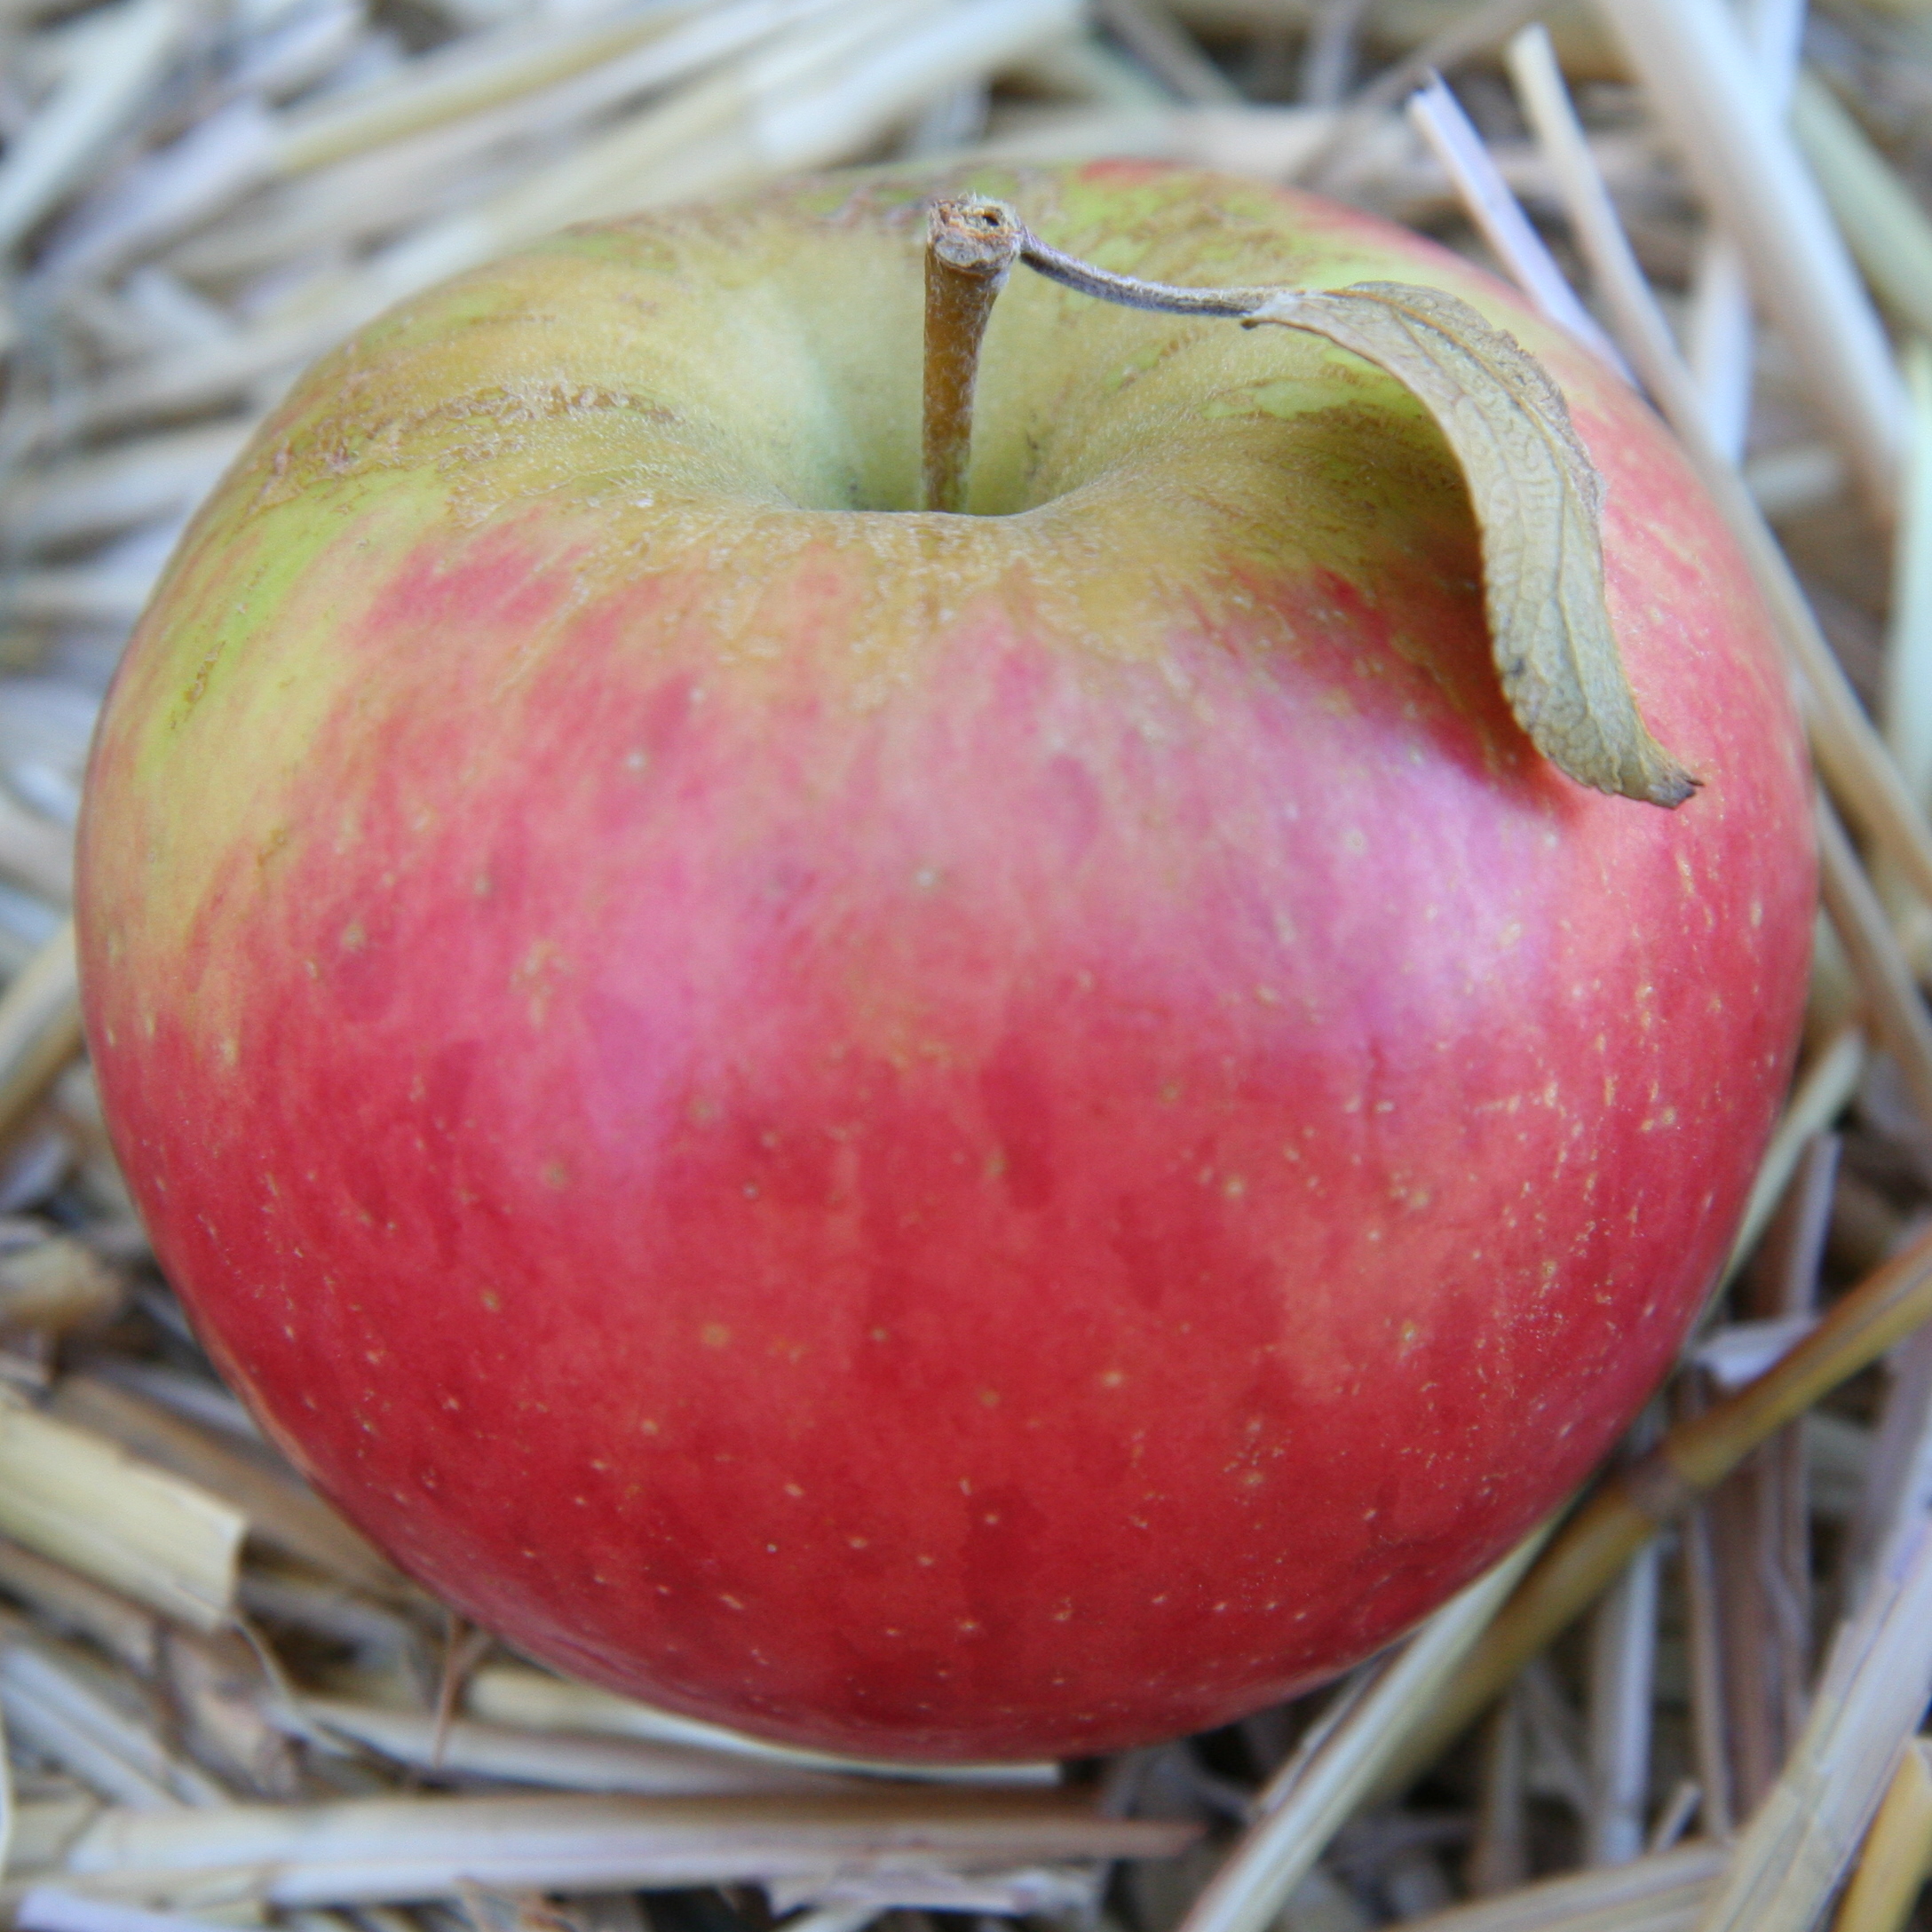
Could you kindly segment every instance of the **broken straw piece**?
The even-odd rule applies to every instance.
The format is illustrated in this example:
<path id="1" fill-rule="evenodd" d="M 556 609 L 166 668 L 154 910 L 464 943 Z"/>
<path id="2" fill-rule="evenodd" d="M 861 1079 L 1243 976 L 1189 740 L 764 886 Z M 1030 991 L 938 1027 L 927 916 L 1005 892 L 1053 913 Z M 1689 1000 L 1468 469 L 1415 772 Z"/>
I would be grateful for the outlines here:
<path id="1" fill-rule="evenodd" d="M 207 1492 L 131 1456 L 111 1441 L 32 1412 L 15 1398 L 0 1391 L 0 1531 L 43 1556 L 199 1629 L 214 1631 L 231 1616 L 240 1547 L 247 1527 L 243 1516 Z"/>

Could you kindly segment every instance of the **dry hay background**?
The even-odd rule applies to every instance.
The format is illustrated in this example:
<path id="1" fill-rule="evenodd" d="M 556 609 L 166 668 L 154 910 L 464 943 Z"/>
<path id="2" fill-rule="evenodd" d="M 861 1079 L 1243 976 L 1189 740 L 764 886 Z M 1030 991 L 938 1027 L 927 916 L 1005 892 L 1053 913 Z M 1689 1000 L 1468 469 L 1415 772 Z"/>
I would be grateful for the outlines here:
<path id="1" fill-rule="evenodd" d="M 154 1932 L 267 1923 L 315 1932 L 854 1932 L 1014 1919 L 1068 1932 L 1341 1932 L 1398 1920 L 1452 1932 L 1774 1932 L 1932 1924 L 1919 1902 L 1932 1834 L 1932 1027 L 1920 993 L 1932 946 L 1932 9 L 1920 1 L 1635 0 L 1549 9 L 1554 44 L 1523 38 L 1535 0 L 0 0 L 0 1915 L 28 1932 Z M 1724 1300 L 1588 1508 L 1343 1687 L 1214 1734 L 1096 1763 L 912 1780 L 734 1740 L 541 1671 L 451 1621 L 309 1495 L 216 1382 L 152 1263 L 104 1140 L 75 1018 L 67 902 L 72 828 L 91 718 L 129 626 L 191 509 L 303 362 L 400 296 L 568 220 L 734 189 L 807 168 L 973 151 L 1018 158 L 1157 154 L 1318 185 L 1490 261 L 1551 307 L 1582 291 L 1703 467 L 1757 565 L 1805 693 L 1822 780 L 1827 891 L 1804 1061 Z M 1453 87 L 1404 109 L 1432 67 Z"/>

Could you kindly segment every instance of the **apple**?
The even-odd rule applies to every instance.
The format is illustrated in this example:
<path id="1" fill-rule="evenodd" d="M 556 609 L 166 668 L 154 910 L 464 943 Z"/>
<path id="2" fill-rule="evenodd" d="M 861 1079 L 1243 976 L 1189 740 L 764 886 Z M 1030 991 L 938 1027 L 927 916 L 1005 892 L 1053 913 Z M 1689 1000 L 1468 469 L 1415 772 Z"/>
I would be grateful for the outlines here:
<path id="1" fill-rule="evenodd" d="M 82 826 L 79 898 L 86 1022 L 113 1135 L 160 1257 L 221 1367 L 321 1490 L 425 1585 L 541 1659 L 693 1715 L 816 1746 L 924 1761 L 1096 1752 L 1215 1723 L 1303 1689 L 1386 1643 L 1489 1563 L 1582 1478 L 1656 1385 L 1723 1257 L 1791 1067 L 1814 899 L 1803 752 L 1783 676 L 1743 566 L 1665 434 L 1616 382 L 1468 264 L 1359 214 L 1231 178 L 1122 163 L 948 178 L 1010 199 L 1047 241 L 1106 265 L 1184 283 L 1413 281 L 1456 291 L 1547 360 L 1607 481 L 1607 597 L 1643 713 L 1704 788 L 1675 812 L 1582 789 L 1532 749 L 1498 693 L 1468 495 L 1445 442 L 1404 389 L 1314 337 L 1107 307 L 1017 271 L 991 318 L 967 515 L 916 512 L 924 178 L 849 178 L 574 230 L 405 304 L 300 382 L 202 512 L 141 623 L 103 714 Z"/>

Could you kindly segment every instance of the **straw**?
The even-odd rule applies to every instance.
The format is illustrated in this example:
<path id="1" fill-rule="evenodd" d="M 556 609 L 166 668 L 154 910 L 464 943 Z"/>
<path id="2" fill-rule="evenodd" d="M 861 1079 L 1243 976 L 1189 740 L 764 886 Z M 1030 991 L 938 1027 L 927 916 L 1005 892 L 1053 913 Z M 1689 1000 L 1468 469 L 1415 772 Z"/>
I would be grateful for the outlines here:
<path id="1" fill-rule="evenodd" d="M 1756 360 L 1756 329 L 1744 255 L 1722 227 L 1712 227 L 1702 241 L 1693 274 L 1686 329 L 1686 357 L 1702 396 L 1712 442 L 1733 463 L 1744 455 L 1752 406 Z M 1766 105 L 1775 113 L 1782 111 L 1789 98 L 1801 41 L 1805 0 L 1750 0 L 1740 14 L 1754 55 Z"/>
<path id="2" fill-rule="evenodd" d="M 1777 1432 L 1713 1493 L 1707 1517 L 1713 1528 L 1717 1608 L 1722 1617 L 1733 1809 L 1747 1814 L 1771 1784 L 1803 1724 L 1812 1664 L 1812 1562 L 1808 1458 L 1809 1416 Z M 1839 1136 L 1820 1135 L 1809 1144 L 1791 1188 L 1732 1302 L 1757 1330 L 1789 1331 L 1792 1344 L 1812 1329 L 1841 1150 Z"/>
<path id="3" fill-rule="evenodd" d="M 1816 812 L 1822 900 L 1863 993 L 1875 1031 L 1898 1066 L 1923 1118 L 1932 1122 L 1932 1021 L 1873 886 L 1866 877 L 1835 815 L 1821 799 Z"/>
<path id="4" fill-rule="evenodd" d="M 1736 20 L 1719 0 L 1620 0 L 1607 16 L 1634 70 L 1639 75 L 1702 192 L 1745 255 L 1755 293 L 1794 348 L 1809 376 L 1819 413 L 1833 425 L 1862 485 L 1882 511 L 1896 504 L 1903 399 L 1888 344 L 1821 194 L 1766 95 Z"/>
<path id="5" fill-rule="evenodd" d="M 351 157 L 544 90 L 599 67 L 608 71 L 622 53 L 690 25 L 702 25 L 688 4 L 627 7 L 615 20 L 594 17 L 582 20 L 511 20 L 494 32 L 458 41 L 365 88 L 337 95 L 283 117 L 273 139 L 272 167 L 279 173 L 294 174 Z M 665 67 L 645 67 L 633 83 L 640 89 L 681 71 L 676 55 Z M 719 9 L 738 18 L 783 17 L 771 7 Z"/>
<path id="6" fill-rule="evenodd" d="M 1513 279 L 1543 315 L 1564 330 L 1627 382 L 1635 380 L 1619 352 L 1579 300 L 1508 189 L 1480 138 L 1438 75 L 1408 100 L 1407 114 L 1444 167 L 1470 217 Z"/>
<path id="7" fill-rule="evenodd" d="M 966 1784 L 1024 1787 L 1055 1786 L 1061 1773 L 1055 1763 L 952 1764 L 940 1769 L 843 1756 L 781 1746 L 668 1712 L 583 1684 L 525 1668 L 500 1666 L 481 1668 L 469 1680 L 465 1706 L 477 1716 L 506 1725 L 622 1737 L 754 1758 L 764 1763 L 811 1770 L 911 1778 L 937 1778 Z"/>
<path id="8" fill-rule="evenodd" d="M 1688 1511 L 1680 1527 L 1678 1556 L 1683 1595 L 1691 1727 L 1691 1755 L 1698 1792 L 1698 1816 L 1705 1835 L 1720 1841 L 1730 1838 L 1738 1816 L 1727 1723 L 1725 1632 L 1720 1611 L 1708 1508 L 1700 1502 Z M 1679 1383 L 1680 1408 L 1695 1413 L 1693 1386 Z"/>
<path id="9" fill-rule="evenodd" d="M 162 1469 L 169 1469 L 244 1515 L 252 1538 L 364 1589 L 389 1596 L 409 1589 L 389 1563 L 290 1473 L 281 1477 L 197 1427 L 131 1390 L 93 1377 L 72 1374 L 63 1380 L 50 1405 L 51 1413 L 120 1444 Z"/>
<path id="10" fill-rule="evenodd" d="M 1603 1866 L 1629 1864 L 1642 1854 L 1645 1845 L 1660 1568 L 1659 1556 L 1654 1546 L 1640 1551 L 1597 1606 L 1591 1621 L 1588 1665 L 1589 1786 L 1585 1848 L 1588 1864 Z"/>
<path id="11" fill-rule="evenodd" d="M 1909 344 L 1904 362 L 1911 408 L 1900 519 L 1895 546 L 1891 606 L 1887 631 L 1886 678 L 1882 710 L 1885 735 L 1908 791 L 1922 804 L 1932 803 L 1932 346 L 1921 338 Z"/>
<path id="12" fill-rule="evenodd" d="M 16 1806 L 14 1800 L 12 1754 L 5 1726 L 4 1710 L 0 1710 L 0 1873 L 4 1873 L 12 1857 Z"/>
<path id="13" fill-rule="evenodd" d="M 1890 1384 L 1881 1413 L 1860 1493 L 1848 1527 L 1840 1567 L 1843 1601 L 1853 1609 L 1863 1601 L 1872 1574 L 1881 1567 L 1888 1545 L 1896 1540 L 1900 1525 L 1932 1505 L 1932 1330 L 1921 1330 L 1901 1345 L 1890 1358 Z"/>
<path id="14" fill-rule="evenodd" d="M 1932 1231 L 1834 1303 L 1817 1326 L 1763 1374 L 1706 1412 L 1674 1425 L 1659 1445 L 1626 1473 L 1613 1477 L 1568 1521 L 1469 1654 L 1435 1710 L 1416 1726 L 1385 1782 L 1391 1789 L 1464 1729 L 1520 1667 L 1602 1593 L 1659 1529 L 1735 1468 L 1756 1446 L 1932 1317 Z"/>
<path id="15" fill-rule="evenodd" d="M 170 1627 L 163 1632 L 160 1677 L 174 1722 L 171 1733 L 183 1750 L 219 1780 L 225 1794 L 294 1801 L 305 1794 L 305 1770 L 280 1719 L 291 1697 L 281 1661 L 238 1621 L 237 1627 L 207 1635 Z"/>
<path id="16" fill-rule="evenodd" d="M 41 1555 L 164 1613 L 205 1629 L 219 1627 L 232 1611 L 235 1572 L 245 1523 L 242 1516 L 207 1493 L 135 1459 L 96 1436 L 32 1413 L 0 1392 L 0 1531 Z"/>
<path id="17" fill-rule="evenodd" d="M 516 85 L 495 91 L 487 112 L 430 113 L 413 91 L 395 104 L 377 135 L 352 124 L 359 117 L 352 102 L 346 128 L 339 107 L 319 125 L 297 126 L 278 136 L 269 164 L 284 177 L 327 167 L 329 170 L 305 185 L 308 197 L 298 204 L 305 232 L 320 236 L 335 233 L 329 219 L 329 200 L 376 228 L 394 226 L 395 212 L 355 206 L 353 183 L 384 171 L 400 175 L 427 203 L 443 198 L 451 170 L 477 166 L 489 148 L 513 136 L 527 137 L 685 81 L 774 34 L 846 4 L 844 0 L 738 0 L 738 4 L 702 9 L 687 20 L 660 20 L 645 44 L 551 81 L 542 65 L 527 72 L 511 54 L 503 81 Z M 260 223 L 262 246 L 271 245 L 277 218 L 270 211 Z M 184 258 L 210 266 L 206 246 Z M 620 47 L 638 37 L 634 26 L 618 37 Z"/>
<path id="18" fill-rule="evenodd" d="M 59 1865 L 64 1882 L 84 1896 L 194 1911 L 218 1902 L 249 1900 L 281 1909 L 455 1896 L 465 1884 L 509 1890 L 576 1892 L 719 1885 L 854 1871 L 916 1873 L 939 1865 L 1010 1867 L 1059 1858 L 1170 1857 L 1197 1836 L 1192 1824 L 1105 1818 L 1053 1795 L 879 1792 L 853 1797 L 734 1795 L 727 1798 L 466 1796 L 380 1798 L 321 1805 L 230 1806 L 196 1811 L 108 1810 L 80 1834 Z"/>
<path id="19" fill-rule="evenodd" d="M 57 301 L 83 279 L 101 277 L 116 266 L 217 214 L 265 178 L 271 168 L 275 135 L 273 117 L 257 99 L 245 95 L 194 126 L 178 139 L 140 158 L 109 187 L 83 203 L 60 223 L 27 281 L 30 301 Z M 125 293 L 138 303 L 146 296 L 151 312 L 154 283 L 153 275 Z M 185 312 L 177 301 L 173 316 L 178 322 Z"/>
<path id="20" fill-rule="evenodd" d="M 1260 1817 L 1199 1896 L 1180 1932 L 1259 1932 L 1273 1920 L 1337 1830 L 1370 1793 L 1407 1740 L 1416 1719 L 1461 1667 L 1466 1656 L 1542 1546 L 1540 1531 L 1435 1613 L 1417 1634 L 1376 1667 L 1366 1686 L 1349 1696 L 1345 1714 L 1278 1773 L 1255 1801 Z"/>
<path id="21" fill-rule="evenodd" d="M 74 414 L 76 424 L 98 427 L 154 412 L 204 407 L 240 394 L 261 378 L 291 369 L 400 297 L 566 224 L 701 193 L 718 193 L 780 170 L 821 165 L 851 153 L 934 92 L 1067 33 L 1075 18 L 1072 0 L 979 0 L 944 8 L 934 0 L 819 0 L 777 12 L 694 21 L 691 34 L 716 45 L 746 20 L 790 21 L 790 25 L 463 214 L 427 224 L 400 242 L 228 340 L 154 360 L 92 390 Z"/>
<path id="22" fill-rule="evenodd" d="M 890 1873 L 851 1873 L 772 1881 L 764 1888 L 772 1911 L 779 1914 L 805 1904 L 829 1911 L 915 1909 L 1090 1920 L 1097 1911 L 1105 1869 L 1092 1864 L 1026 1867 L 1012 1871 L 960 1873 L 938 1870 Z"/>
<path id="23" fill-rule="evenodd" d="M 837 1788 L 841 1780 L 833 1776 L 735 1754 L 548 1730 L 541 1731 L 460 1720 L 440 1726 L 433 1716 L 327 1698 L 308 1698 L 299 1707 L 308 1723 L 420 1770 L 480 1776 L 519 1784 L 653 1795 L 809 1791 Z"/>
<path id="24" fill-rule="evenodd" d="M 90 23 L 85 59 L 76 59 L 68 76 L 0 159 L 0 254 L 12 249 L 103 155 L 155 85 L 194 18 L 185 0 L 127 0 Z"/>
<path id="25" fill-rule="evenodd" d="M 1809 1932 L 1832 1896 L 1879 1808 L 1905 1746 L 1932 1696 L 1932 1523 L 1921 1522 L 1915 1546 L 1854 1622 L 1841 1632 L 1814 1698 L 1814 1713 L 1778 1781 L 1740 1841 L 1722 1882 L 1698 1923 L 1698 1932 Z"/>
<path id="26" fill-rule="evenodd" d="M 181 1804 L 218 1804 L 225 1795 L 218 1785 L 171 1749 L 161 1732 L 155 1713 L 138 1698 L 110 1697 L 98 1679 L 91 1679 L 80 1660 L 30 1643 L 16 1642 L 0 1647 L 0 1702 L 14 1736 L 75 1776 L 98 1795 L 119 1803 L 148 1809 L 171 1810 Z"/>
<path id="27" fill-rule="evenodd" d="M 1350 153 L 1375 123 L 1400 102 L 1432 72 L 1450 69 L 1471 56 L 1499 45 L 1548 4 L 1548 0 L 1478 0 L 1478 4 L 1451 17 L 1417 48 L 1363 88 L 1344 107 L 1326 139 L 1295 169 L 1293 178 L 1331 189 L 1346 172 Z"/>
<path id="28" fill-rule="evenodd" d="M 1904 324 L 1923 335 L 1932 335 L 1932 223 L 1916 197 L 1873 146 L 1856 122 L 1821 80 L 1809 73 L 1799 79 L 1791 109 L 1791 127 L 1852 253 L 1873 289 Z"/>
<path id="29" fill-rule="evenodd" d="M 1904 1752 L 1861 1849 L 1857 1868 L 1833 1922 L 1833 1932 L 1901 1932 L 1932 1865 L 1932 1770 L 1928 1770 L 1924 1742 L 1920 1741 Z"/>
<path id="30" fill-rule="evenodd" d="M 8 1881 L 19 1881 L 29 1873 L 47 1871 L 105 1807 L 68 1779 L 58 1795 L 15 1796 L 12 1838 L 4 1871 Z M 36 1780 L 43 1794 L 47 1790 L 45 1780 Z"/>
<path id="31" fill-rule="evenodd" d="M 319 1639 L 331 1650 L 352 1654 L 355 1663 L 346 1678 L 336 1672 L 321 1680 L 333 1689 L 370 1694 L 400 1689 L 405 1709 L 419 1705 L 426 1690 L 428 1646 L 424 1631 L 409 1618 L 345 1589 L 341 1584 L 321 1582 L 299 1572 L 279 1571 L 250 1560 L 238 1582 L 237 1596 L 245 1630 L 257 1629 L 265 1650 L 268 1632 L 283 1640 Z M 296 1711 L 293 1695 L 282 1706 L 285 1714 Z"/>
<path id="32" fill-rule="evenodd" d="M 1801 1071 L 1756 1175 L 1747 1205 L 1719 1284 L 1727 1285 L 1754 1251 L 1810 1142 L 1836 1119 L 1851 1099 L 1866 1067 L 1868 1049 L 1863 1029 L 1849 1023 L 1837 1029 Z"/>
<path id="33" fill-rule="evenodd" d="M 1722 1868 L 1724 1853 L 1716 1844 L 1698 1842 L 1616 1867 L 1553 1879 L 1522 1888 L 1507 1898 L 1464 1905 L 1409 1921 L 1413 1932 L 1690 1932 Z"/>
<path id="34" fill-rule="evenodd" d="M 152 1612 L 80 1574 L 15 1543 L 0 1539 L 0 1589 L 33 1609 L 45 1625 L 59 1632 L 84 1636 L 103 1651 L 142 1675 L 152 1675 L 159 1662 L 161 1627 Z"/>
<path id="35" fill-rule="evenodd" d="M 1044 96 L 1103 108 L 1166 111 L 1170 106 L 1168 91 L 1144 67 L 1089 35 L 1074 32 L 1060 36 L 1030 50 L 1010 64 L 1008 72 L 1018 84 Z"/>
<path id="36" fill-rule="evenodd" d="M 1532 30 L 1511 43 L 1509 70 L 1557 181 L 1561 197 L 1614 323 L 1619 342 L 1670 424 L 1741 549 L 1803 686 L 1814 754 L 1841 804 L 1922 896 L 1932 900 L 1932 828 L 1904 786 L 1818 627 L 1795 576 L 1731 465 L 1710 441 L 1698 398 L 1590 157 L 1546 36 Z"/>
<path id="37" fill-rule="evenodd" d="M 1177 99 L 1196 104 L 1233 103 L 1240 99 L 1237 89 L 1205 55 L 1160 0 L 1095 0 L 1096 19 L 1113 32 L 1142 65 L 1157 75 Z"/>
<path id="38" fill-rule="evenodd" d="M 199 427 L 149 440 L 131 463 L 123 452 L 80 458 L 38 471 L 31 483 L 21 481 L 0 495 L 0 509 L 18 541 L 29 546 L 46 547 L 123 530 L 162 519 L 180 519 L 219 479 L 246 441 L 249 424 L 235 423 Z"/>
<path id="39" fill-rule="evenodd" d="M 64 923 L 0 994 L 0 1137 L 15 1129 L 81 1044 L 78 984 L 71 925 Z"/>
<path id="40" fill-rule="evenodd" d="M 9 794 L 0 791 L 0 876 L 59 907 L 70 899 L 73 863 L 71 836 L 66 828 L 23 807 Z"/>
<path id="41" fill-rule="evenodd" d="M 129 1906 L 89 1899 L 51 1886 L 35 1886 L 24 1892 L 13 1912 L 15 1932 L 215 1932 L 210 1923 L 178 1915 L 150 1912 Z"/>
<path id="42" fill-rule="evenodd" d="M 1528 1794 L 1524 1722 L 1518 1696 L 1513 1691 L 1500 1699 L 1486 1723 L 1482 1742 L 1478 1804 L 1475 1833 L 1463 1875 L 1469 1892 L 1478 1898 L 1516 1890 L 1529 1876 Z"/>

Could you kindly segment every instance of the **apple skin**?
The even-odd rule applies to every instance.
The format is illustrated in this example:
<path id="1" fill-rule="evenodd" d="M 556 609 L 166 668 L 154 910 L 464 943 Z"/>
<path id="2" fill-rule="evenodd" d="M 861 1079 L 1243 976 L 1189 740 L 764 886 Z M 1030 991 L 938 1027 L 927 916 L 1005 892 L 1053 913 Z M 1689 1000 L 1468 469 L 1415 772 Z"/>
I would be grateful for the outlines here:
<path id="1" fill-rule="evenodd" d="M 103 716 L 82 828 L 79 906 L 86 1022 L 115 1139 L 160 1256 L 222 1369 L 320 1488 L 418 1579 L 538 1658 L 685 1713 L 812 1746 L 930 1761 L 1101 1751 L 1215 1723 L 1305 1688 L 1384 1644 L 1484 1567 L 1583 1477 L 1657 1383 L 1724 1255 L 1792 1065 L 1815 890 L 1801 741 L 1762 612 L 1713 511 L 1644 410 L 1493 282 L 1440 250 L 1358 214 L 1228 178 L 1117 163 L 1033 173 L 813 182 L 749 202 L 577 230 L 412 301 L 305 378 L 201 515 L 139 630 Z M 922 195 L 968 186 L 1008 196 L 1048 240 L 1112 267 L 1189 282 L 1425 281 L 1459 292 L 1547 359 L 1607 478 L 1608 598 L 1646 718 L 1705 788 L 1675 813 L 1583 791 L 1535 755 L 1504 709 L 1488 657 L 1474 527 L 1447 446 L 1392 382 L 1307 336 L 1106 309 L 1018 273 L 994 313 L 982 377 L 972 505 L 985 516 L 915 515 Z"/>

